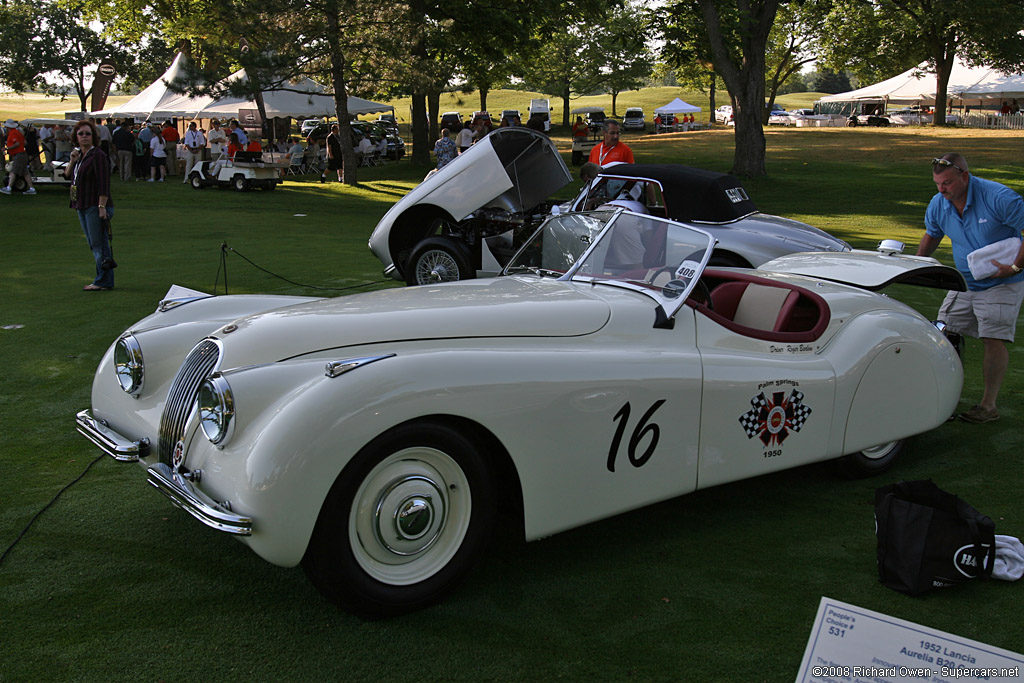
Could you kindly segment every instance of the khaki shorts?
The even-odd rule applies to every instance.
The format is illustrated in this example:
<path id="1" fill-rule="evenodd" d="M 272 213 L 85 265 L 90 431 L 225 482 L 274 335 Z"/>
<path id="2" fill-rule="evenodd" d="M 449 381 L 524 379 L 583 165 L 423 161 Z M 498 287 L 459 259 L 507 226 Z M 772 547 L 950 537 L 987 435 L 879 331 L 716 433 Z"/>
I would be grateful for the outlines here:
<path id="1" fill-rule="evenodd" d="M 26 171 L 28 164 L 28 156 L 26 152 L 14 154 L 11 160 L 10 174 L 16 177 L 26 175 L 28 175 Z"/>
<path id="2" fill-rule="evenodd" d="M 1024 281 L 994 286 L 985 290 L 960 292 L 950 291 L 940 307 L 937 318 L 946 322 L 950 331 L 978 338 L 989 338 L 1013 342 L 1018 317 L 1024 295 Z"/>

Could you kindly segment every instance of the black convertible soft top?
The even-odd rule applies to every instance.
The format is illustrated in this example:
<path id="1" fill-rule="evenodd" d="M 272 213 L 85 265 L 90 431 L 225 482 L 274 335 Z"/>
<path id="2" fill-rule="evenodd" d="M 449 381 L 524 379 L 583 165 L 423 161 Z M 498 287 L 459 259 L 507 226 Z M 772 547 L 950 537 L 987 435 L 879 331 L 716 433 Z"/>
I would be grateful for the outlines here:
<path id="1" fill-rule="evenodd" d="M 680 221 L 718 223 L 725 223 L 737 220 L 757 211 L 756 207 L 737 178 L 731 175 L 675 164 L 617 164 L 602 170 L 601 175 L 648 178 L 658 181 L 662 185 L 668 218 Z"/>

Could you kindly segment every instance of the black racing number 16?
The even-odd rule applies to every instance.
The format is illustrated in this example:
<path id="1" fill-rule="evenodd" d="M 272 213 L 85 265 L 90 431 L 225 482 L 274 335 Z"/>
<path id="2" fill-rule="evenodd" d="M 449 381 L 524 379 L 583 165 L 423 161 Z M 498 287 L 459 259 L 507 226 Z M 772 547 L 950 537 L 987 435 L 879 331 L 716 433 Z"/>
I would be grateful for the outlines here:
<path id="1" fill-rule="evenodd" d="M 660 427 L 655 423 L 648 423 L 653 414 L 664 404 L 666 400 L 662 399 L 655 402 L 644 414 L 634 429 L 628 444 L 627 455 L 629 462 L 635 467 L 642 467 L 653 454 L 657 446 L 660 436 Z M 615 462 L 627 424 L 630 417 L 631 407 L 628 401 L 613 418 L 613 422 L 619 422 L 608 454 L 607 467 L 610 472 L 615 472 Z M 637 455 L 637 449 L 641 442 L 649 432 L 651 437 L 646 449 L 641 454 Z"/>

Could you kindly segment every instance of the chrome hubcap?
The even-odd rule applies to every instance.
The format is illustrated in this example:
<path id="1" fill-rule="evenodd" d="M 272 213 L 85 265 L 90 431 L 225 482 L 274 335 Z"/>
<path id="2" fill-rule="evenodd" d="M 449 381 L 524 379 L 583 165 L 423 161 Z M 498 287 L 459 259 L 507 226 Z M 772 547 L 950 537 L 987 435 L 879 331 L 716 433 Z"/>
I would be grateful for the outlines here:
<path id="1" fill-rule="evenodd" d="M 382 460 L 366 477 L 356 494 L 349 518 L 349 543 L 359 565 L 376 580 L 393 585 L 408 585 L 428 578 L 445 567 L 461 546 L 471 520 L 471 495 L 468 482 L 460 466 L 447 454 L 432 448 L 414 447 L 397 452 Z"/>
<path id="2" fill-rule="evenodd" d="M 459 279 L 459 269 L 453 257 L 448 253 L 442 250 L 430 250 L 422 255 L 417 264 L 417 281 L 422 284 L 442 282 L 455 281 Z"/>
<path id="3" fill-rule="evenodd" d="M 889 454 L 897 445 L 900 441 L 895 441 L 865 449 L 861 451 L 863 456 L 871 460 L 875 460 L 883 458 Z"/>

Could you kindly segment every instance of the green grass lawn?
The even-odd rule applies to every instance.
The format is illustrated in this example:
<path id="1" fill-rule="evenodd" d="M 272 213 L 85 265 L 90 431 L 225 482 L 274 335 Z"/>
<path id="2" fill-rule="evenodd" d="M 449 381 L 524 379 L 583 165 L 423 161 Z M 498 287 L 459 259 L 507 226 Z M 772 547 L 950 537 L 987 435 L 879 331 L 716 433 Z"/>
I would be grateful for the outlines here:
<path id="1" fill-rule="evenodd" d="M 953 422 L 913 439 L 893 470 L 877 478 L 849 481 L 824 463 L 706 490 L 528 544 L 496 543 L 464 585 L 441 605 L 402 618 L 368 623 L 335 609 L 317 594 L 299 570 L 274 567 L 234 541 L 200 525 L 148 487 L 141 469 L 103 458 L 40 517 L 0 566 L 0 681 L 89 680 L 590 680 L 786 681 L 794 678 L 822 594 L 1017 652 L 1024 650 L 1022 586 L 991 580 L 910 599 L 877 583 L 872 508 L 874 488 L 902 479 L 930 478 L 995 519 L 998 533 L 1024 536 L 1021 508 L 1024 354 L 1017 345 L 1000 402 L 1001 420 L 984 426 Z M 101 355 L 123 329 L 150 312 L 172 283 L 213 292 L 224 244 L 300 285 L 388 287 L 365 243 L 378 218 L 424 174 L 406 162 L 360 171 L 360 187 L 290 181 L 271 194 L 192 189 L 181 184 L 114 183 L 117 284 L 115 291 L 83 293 L 93 262 L 63 188 L 43 188 L 36 197 L 0 196 L 0 339 L 5 361 L 0 387 L 0 550 L 6 549 L 40 510 L 99 455 L 74 429 L 74 413 L 89 405 L 92 375 Z M 928 160 L 944 151 L 964 150 L 974 172 L 1024 191 L 1024 136 L 1019 133 L 921 129 L 788 129 L 767 131 L 769 176 L 744 183 L 761 209 L 813 223 L 863 248 L 889 236 L 916 246 L 925 206 L 934 192 Z M 675 162 L 726 172 L 734 155 L 731 130 L 625 137 L 641 162 Z M 229 251 L 226 259 L 229 292 L 332 293 L 276 280 Z M 980 346 L 972 340 L 967 349 L 964 409 L 980 396 Z M 932 317 L 942 293 L 900 287 L 892 294 Z M 949 248 L 936 254 L 949 263 Z"/>

